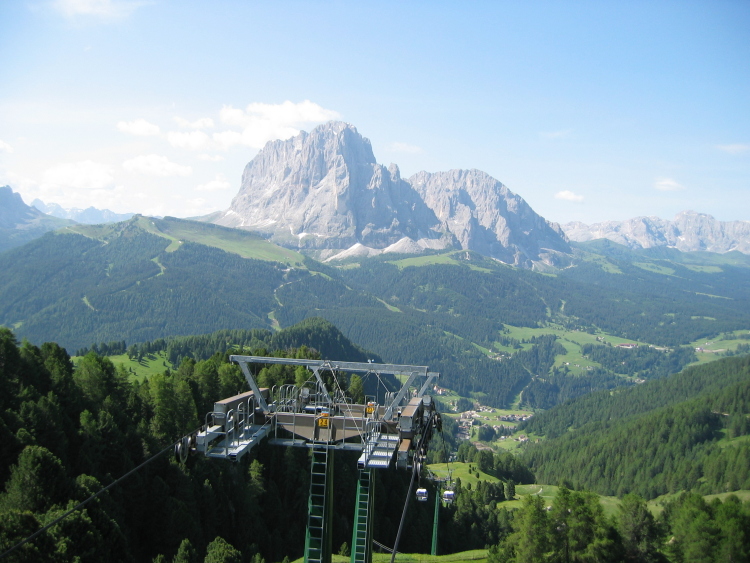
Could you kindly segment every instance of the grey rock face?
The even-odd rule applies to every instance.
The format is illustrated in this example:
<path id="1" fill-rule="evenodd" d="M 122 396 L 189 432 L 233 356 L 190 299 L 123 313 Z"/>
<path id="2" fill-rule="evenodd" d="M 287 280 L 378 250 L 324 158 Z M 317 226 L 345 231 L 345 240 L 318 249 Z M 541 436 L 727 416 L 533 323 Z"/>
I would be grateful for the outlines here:
<path id="1" fill-rule="evenodd" d="M 354 126 L 340 122 L 330 122 L 288 140 L 269 142 L 245 168 L 241 186 L 229 209 L 214 220 L 217 224 L 260 231 L 279 244 L 303 248 L 347 250 L 357 244 L 379 251 L 453 247 L 473 250 L 512 264 L 527 266 L 556 252 L 570 252 L 565 236 L 558 226 L 541 218 L 518 196 L 484 172 L 457 170 L 434 174 L 421 172 L 405 181 L 394 163 L 387 168 L 376 162 L 370 142 L 359 134 Z M 352 253 L 359 254 L 364 250 L 358 247 Z"/>
<path id="2" fill-rule="evenodd" d="M 375 161 L 370 142 L 362 137 L 353 126 L 339 122 L 330 122 L 315 129 L 309 134 L 303 132 L 290 140 L 270 142 L 245 168 L 240 190 L 227 212 L 213 222 L 227 226 L 244 228 L 270 234 L 275 242 L 310 248 L 347 248 L 358 242 L 369 246 L 382 247 L 395 243 L 403 236 L 414 238 L 440 238 L 441 233 L 431 231 L 429 225 L 436 223 L 432 213 L 423 203 L 408 183 L 402 180 L 397 167 L 386 168 Z"/>
<path id="3" fill-rule="evenodd" d="M 473 250 L 485 255 L 494 257 L 508 263 L 528 265 L 550 251 L 569 253 L 570 248 L 560 227 L 535 213 L 523 199 L 494 178 L 479 170 L 453 170 L 439 173 L 418 172 L 408 180 L 441 222 L 443 228 L 454 235 L 462 249 Z"/>
<path id="4" fill-rule="evenodd" d="M 681 251 L 705 251 L 723 253 L 736 250 L 750 255 L 750 222 L 746 221 L 720 222 L 710 215 L 697 213 L 692 211 L 683 211 L 675 216 L 674 220 L 670 221 L 654 217 L 639 217 L 624 221 L 609 221 L 588 225 L 578 222 L 568 223 L 562 227 L 571 241 L 582 242 L 601 238 L 605 238 L 634 249 L 664 246 L 675 248 Z"/>

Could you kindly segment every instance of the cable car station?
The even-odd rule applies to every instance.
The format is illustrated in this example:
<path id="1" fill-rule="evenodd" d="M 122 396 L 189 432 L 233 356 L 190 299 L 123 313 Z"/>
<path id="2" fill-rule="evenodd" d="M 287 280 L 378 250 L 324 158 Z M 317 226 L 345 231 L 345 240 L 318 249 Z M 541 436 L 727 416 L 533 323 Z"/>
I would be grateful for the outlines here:
<path id="1" fill-rule="evenodd" d="M 413 471 L 409 495 L 422 467 L 433 431 L 441 429 L 441 420 L 431 396 L 425 393 L 440 375 L 420 366 L 232 355 L 230 361 L 239 364 L 251 391 L 215 402 L 212 412 L 207 413 L 203 429 L 179 442 L 175 448 L 176 457 L 184 462 L 189 451 L 200 452 L 209 457 L 237 461 L 265 438 L 276 445 L 311 449 L 310 481 L 307 530 L 305 545 L 305 563 L 331 563 L 331 535 L 333 459 L 336 450 L 360 451 L 359 470 L 351 547 L 351 563 L 371 563 L 373 492 L 372 469 L 401 469 Z M 313 374 L 302 386 L 284 385 L 270 389 L 258 387 L 250 368 L 261 364 L 277 364 L 306 367 Z M 404 380 L 399 390 L 366 396 L 363 404 L 353 403 L 342 384 L 349 374 L 363 374 L 362 379 L 372 376 L 380 382 L 383 375 L 399 376 Z M 417 499 L 426 501 L 426 489 L 417 489 Z M 400 526 L 394 551 L 394 557 L 401 531 Z"/>

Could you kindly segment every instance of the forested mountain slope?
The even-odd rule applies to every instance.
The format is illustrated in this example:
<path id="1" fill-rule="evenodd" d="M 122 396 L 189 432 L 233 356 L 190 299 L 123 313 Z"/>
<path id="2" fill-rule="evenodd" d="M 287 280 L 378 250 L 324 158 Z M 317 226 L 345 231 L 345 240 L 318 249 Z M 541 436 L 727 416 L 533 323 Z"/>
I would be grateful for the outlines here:
<path id="1" fill-rule="evenodd" d="M 214 402 L 248 388 L 238 366 L 228 363 L 226 354 L 219 351 L 199 362 L 187 357 L 204 353 L 189 351 L 177 370 L 169 370 L 140 382 L 128 380 L 127 372 L 91 351 L 74 366 L 64 349 L 51 342 L 38 347 L 27 342 L 19 345 L 11 331 L 0 327 L 0 554 L 66 511 L 199 426 Z M 150 561 L 160 553 L 169 559 L 193 550 L 201 561 L 217 537 L 257 562 L 299 558 L 304 547 L 310 466 L 305 448 L 287 448 L 263 443 L 238 463 L 224 462 L 195 455 L 181 466 L 168 455 L 159 457 L 50 530 L 12 554 L 10 561 Z M 508 513 L 496 503 L 505 500 L 503 485 L 484 484 L 474 489 L 456 487 L 457 503 L 441 509 L 441 518 L 453 524 L 441 535 L 441 551 L 477 549 L 499 541 L 508 528 Z M 373 520 L 375 537 L 382 543 L 393 545 L 412 473 L 393 470 L 374 471 L 375 501 Z M 333 537 L 334 550 L 351 541 L 358 452 L 341 452 L 335 454 Z M 430 549 L 433 503 L 412 503 L 406 523 L 411 533 L 401 539 L 400 548 L 410 552 L 425 552 Z M 249 353 L 310 357 L 312 347 L 325 347 L 326 326 L 310 321 L 286 332 L 285 339 L 303 341 L 305 347 L 281 350 L 255 349 Z M 299 367 L 265 366 L 255 375 L 261 384 L 276 385 L 294 382 Z M 493 473 L 528 474 L 507 453 L 491 465 Z M 361 352 L 340 338 L 341 351 L 352 350 L 356 353 L 338 360 L 361 360 Z"/>
<path id="2" fill-rule="evenodd" d="M 528 431 L 549 436 L 548 440 L 530 446 L 523 456 L 541 482 L 567 482 L 604 494 L 620 496 L 633 491 L 649 499 L 670 492 L 697 489 L 706 494 L 750 488 L 750 377 L 750 357 L 731 358 L 692 368 L 671 377 L 611 393 L 599 392 L 557 407 L 527 422 L 524 427 Z"/>
<path id="3" fill-rule="evenodd" d="M 280 329 L 312 317 L 322 317 L 338 326 L 346 337 L 390 362 L 425 365 L 443 373 L 443 384 L 466 396 L 477 396 L 490 405 L 503 406 L 520 400 L 525 406 L 542 409 L 584 393 L 662 376 L 680 369 L 694 359 L 686 349 L 675 347 L 703 337 L 750 327 L 750 286 L 745 283 L 749 269 L 743 262 L 716 261 L 697 264 L 678 253 L 653 257 L 611 244 L 597 251 L 579 249 L 577 266 L 545 274 L 510 267 L 478 254 L 464 251 L 430 255 L 377 257 L 332 267 L 274 245 L 250 233 L 193 221 L 136 217 L 126 222 L 102 226 L 80 226 L 56 233 L 0 255 L 0 324 L 33 341 L 54 340 L 72 351 L 98 342 L 125 341 L 130 345 L 178 335 L 203 334 L 221 330 Z M 622 368 L 597 348 L 584 353 L 582 342 L 571 337 L 581 333 L 620 337 L 674 348 L 660 356 L 652 349 L 639 350 Z M 577 372 L 568 370 L 560 358 L 572 351 L 595 358 Z M 524 337 L 507 336 L 514 326 L 537 330 Z"/>
<path id="4" fill-rule="evenodd" d="M 227 337 L 240 338 L 240 333 L 219 333 L 193 339 L 198 349 L 186 348 L 180 367 L 140 382 L 128 380 L 127 373 L 91 351 L 74 366 L 63 349 L 53 343 L 19 345 L 10 331 L 0 328 L 0 550 L 4 551 L 130 470 L 200 423 L 200 413 L 216 399 L 245 389 L 244 377 L 220 350 Z M 302 553 L 306 521 L 309 460 L 304 449 L 261 445 L 236 464 L 195 456 L 182 466 L 168 456 L 159 457 L 11 555 L 10 561 L 186 561 L 215 560 L 218 553 L 259 563 L 297 558 Z M 479 451 L 467 442 L 459 448 L 459 457 L 502 481 L 463 486 L 456 478 L 454 504 L 439 507 L 439 553 L 448 553 L 491 546 L 488 562 L 499 563 L 541 553 L 549 560 L 586 559 L 593 553 L 602 561 L 683 561 L 695 555 L 716 554 L 718 560 L 745 560 L 750 544 L 750 506 L 733 496 L 708 503 L 696 494 L 683 495 L 668 503 L 657 522 L 639 497 L 626 496 L 614 518 L 606 515 L 596 495 L 560 487 L 553 506 L 546 510 L 541 495 L 526 495 L 519 512 L 510 513 L 504 501 L 516 496 L 514 483 L 534 478 L 513 455 Z M 375 470 L 374 535 L 379 542 L 393 546 L 400 516 L 409 488 L 409 473 Z M 357 453 L 340 452 L 335 455 L 333 550 L 351 540 Z M 410 532 L 401 538 L 400 549 L 409 553 L 429 551 L 433 517 L 433 503 L 411 503 L 405 524 Z M 254 350 L 250 352 L 309 356 L 311 347 L 325 347 L 319 335 L 334 334 L 318 321 L 311 321 L 288 331 L 293 339 L 309 337 L 304 349 Z M 711 405 L 730 411 L 748 400 L 748 393 L 730 388 Z M 295 379 L 295 368 L 264 369 L 256 375 L 274 385 Z M 207 354 L 210 341 L 221 347 L 204 361 L 190 359 Z M 260 333 L 247 331 L 248 344 Z M 690 463 L 690 458 L 675 457 L 676 463 Z M 424 483 L 432 495 L 437 493 L 432 483 Z"/>

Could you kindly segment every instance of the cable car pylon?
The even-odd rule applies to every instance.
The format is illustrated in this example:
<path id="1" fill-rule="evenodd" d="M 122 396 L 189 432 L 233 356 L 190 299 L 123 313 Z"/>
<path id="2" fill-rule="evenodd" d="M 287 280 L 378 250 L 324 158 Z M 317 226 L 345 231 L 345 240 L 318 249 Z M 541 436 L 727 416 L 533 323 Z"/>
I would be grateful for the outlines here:
<path id="1" fill-rule="evenodd" d="M 425 393 L 439 374 L 421 366 L 233 355 L 228 359 L 239 365 L 251 391 L 215 402 L 213 410 L 206 415 L 205 424 L 200 430 L 188 436 L 174 452 L 184 462 L 186 449 L 201 452 L 208 457 L 238 461 L 264 439 L 275 445 L 309 448 L 311 455 L 308 516 L 304 555 L 305 563 L 331 563 L 333 458 L 336 450 L 361 451 L 357 464 L 359 470 L 350 563 L 372 563 L 373 469 L 410 469 L 417 474 L 424 460 L 433 428 L 441 429 L 440 419 L 431 396 Z M 395 375 L 404 377 L 405 381 L 397 392 L 386 393 L 381 404 L 376 396 L 365 397 L 364 405 L 353 403 L 339 383 L 339 376 L 348 373 L 363 373 L 367 376 Z M 313 373 L 309 381 L 300 386 L 288 384 L 270 390 L 258 387 L 250 368 L 258 364 L 276 364 L 305 367 Z M 327 387 L 325 378 L 333 383 L 332 388 Z"/>

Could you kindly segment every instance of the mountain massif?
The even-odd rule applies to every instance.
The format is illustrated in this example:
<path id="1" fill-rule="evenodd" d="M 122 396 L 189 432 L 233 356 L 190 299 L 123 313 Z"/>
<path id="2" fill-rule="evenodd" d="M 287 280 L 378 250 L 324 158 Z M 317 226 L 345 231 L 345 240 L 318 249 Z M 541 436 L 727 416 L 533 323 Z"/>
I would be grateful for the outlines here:
<path id="1" fill-rule="evenodd" d="M 688 211 L 682 211 L 671 221 L 653 217 L 638 217 L 623 221 L 606 221 L 589 225 L 579 222 L 571 222 L 562 226 L 569 239 L 576 242 L 584 242 L 605 238 L 634 249 L 641 248 L 666 247 L 675 248 L 684 252 L 703 251 L 722 253 L 737 251 L 750 255 L 750 221 L 739 221 L 721 222 L 710 215 Z"/>
<path id="2" fill-rule="evenodd" d="M 30 241 L 40 237 L 45 233 L 54 230 L 73 224 L 73 221 L 49 216 L 35 208 L 25 204 L 19 194 L 14 192 L 9 186 L 1 186 L 0 191 L 0 252 L 23 245 Z"/>
<path id="3" fill-rule="evenodd" d="M 427 249 L 457 249 L 472 250 L 510 264 L 531 268 L 535 262 L 556 263 L 558 255 L 569 253 L 570 248 L 560 227 L 537 215 L 525 201 L 489 175 L 477 170 L 455 170 L 433 174 L 422 172 L 403 180 L 395 163 L 387 167 L 377 163 L 369 140 L 361 136 L 354 126 L 340 122 L 330 122 L 290 139 L 269 142 L 245 168 L 240 190 L 228 210 L 213 219 L 217 224 L 262 232 L 278 244 L 303 249 L 319 249 L 318 257 L 343 258 L 355 255 L 371 256 L 382 252 L 415 253 Z"/>

